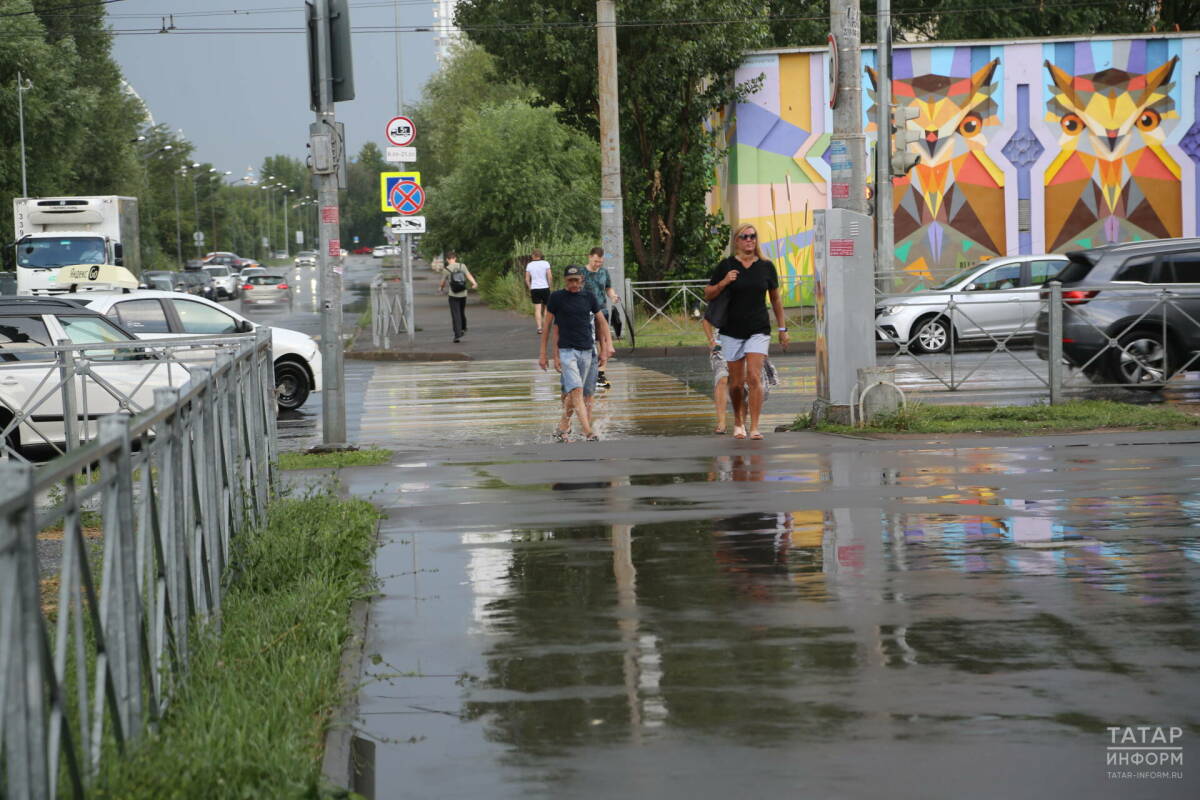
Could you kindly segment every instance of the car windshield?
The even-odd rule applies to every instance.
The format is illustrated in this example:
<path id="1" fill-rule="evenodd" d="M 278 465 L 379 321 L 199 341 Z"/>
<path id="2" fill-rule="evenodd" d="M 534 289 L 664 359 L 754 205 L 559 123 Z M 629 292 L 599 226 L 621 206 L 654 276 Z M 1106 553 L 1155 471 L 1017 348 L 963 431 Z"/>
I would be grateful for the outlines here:
<path id="1" fill-rule="evenodd" d="M 979 265 L 974 265 L 958 273 L 944 282 L 933 287 L 934 290 L 945 290 L 964 280 L 974 273 L 975 271 L 979 269 Z"/>
<path id="2" fill-rule="evenodd" d="M 206 267 L 205 271 L 216 277 L 226 277 L 230 275 L 230 272 L 228 268 L 223 266 L 217 267 Z"/>
<path id="3" fill-rule="evenodd" d="M 104 239 L 97 237 L 78 237 L 30 238 L 26 237 L 17 243 L 17 262 L 19 267 L 28 268 L 55 268 L 68 265 L 102 263 L 106 263 Z"/>

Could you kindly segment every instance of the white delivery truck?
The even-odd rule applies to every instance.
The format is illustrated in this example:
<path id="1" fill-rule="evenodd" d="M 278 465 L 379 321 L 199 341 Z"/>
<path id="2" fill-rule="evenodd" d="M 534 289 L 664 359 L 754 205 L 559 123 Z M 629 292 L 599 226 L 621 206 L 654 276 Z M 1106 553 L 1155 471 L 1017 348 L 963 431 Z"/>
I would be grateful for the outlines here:
<path id="1" fill-rule="evenodd" d="M 113 289 L 136 288 L 141 275 L 138 210 L 136 197 L 94 196 L 88 197 L 14 198 L 14 217 L 17 283 L 17 293 L 23 295 L 41 295 L 93 289 Z M 86 270 L 62 268 L 86 266 Z M 90 269 L 98 264 L 102 269 Z"/>

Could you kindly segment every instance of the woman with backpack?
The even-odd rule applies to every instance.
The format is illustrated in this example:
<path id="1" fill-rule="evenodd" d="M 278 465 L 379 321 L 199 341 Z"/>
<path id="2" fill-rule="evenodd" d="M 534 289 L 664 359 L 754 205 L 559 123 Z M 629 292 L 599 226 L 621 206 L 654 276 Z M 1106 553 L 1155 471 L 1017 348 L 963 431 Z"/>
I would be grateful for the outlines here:
<path id="1" fill-rule="evenodd" d="M 448 296 L 454 335 L 453 342 L 458 343 L 467 330 L 467 323 L 465 310 L 468 287 L 478 289 L 478 284 L 467 267 L 457 262 L 457 255 L 453 250 L 446 253 L 445 273 L 439 286 L 439 292 L 446 292 Z"/>

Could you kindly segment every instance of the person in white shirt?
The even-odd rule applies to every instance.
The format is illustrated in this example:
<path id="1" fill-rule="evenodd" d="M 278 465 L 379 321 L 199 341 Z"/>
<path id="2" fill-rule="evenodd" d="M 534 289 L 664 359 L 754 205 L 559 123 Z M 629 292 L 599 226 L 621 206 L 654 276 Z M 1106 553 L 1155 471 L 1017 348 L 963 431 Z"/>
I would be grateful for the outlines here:
<path id="1" fill-rule="evenodd" d="M 526 265 L 525 279 L 526 285 L 530 292 L 530 296 L 534 306 L 537 333 L 541 335 L 543 328 L 543 315 L 549 299 L 553 278 L 550 263 L 544 259 L 543 253 L 536 249 L 531 252 L 532 260 Z"/>

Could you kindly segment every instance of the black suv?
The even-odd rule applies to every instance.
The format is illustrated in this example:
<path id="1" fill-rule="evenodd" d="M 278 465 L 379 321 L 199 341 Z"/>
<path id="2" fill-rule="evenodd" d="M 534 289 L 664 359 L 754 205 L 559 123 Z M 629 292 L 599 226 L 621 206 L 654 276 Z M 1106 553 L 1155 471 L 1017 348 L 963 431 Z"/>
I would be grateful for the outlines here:
<path id="1" fill-rule="evenodd" d="M 1068 263 L 1056 277 L 1063 287 L 1063 355 L 1069 364 L 1080 369 L 1094 382 L 1118 384 L 1136 388 L 1157 389 L 1179 371 L 1200 369 L 1200 238 L 1127 243 L 1068 253 Z M 1037 317 L 1034 341 L 1036 353 L 1044 360 L 1048 358 L 1049 312 L 1045 303 Z M 1042 299 L 1049 297 L 1049 290 L 1042 289 Z"/>

